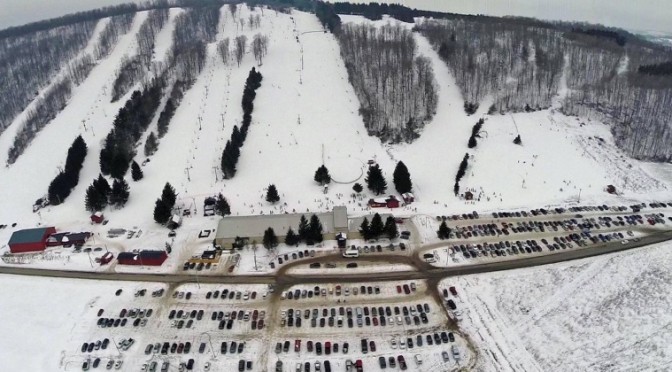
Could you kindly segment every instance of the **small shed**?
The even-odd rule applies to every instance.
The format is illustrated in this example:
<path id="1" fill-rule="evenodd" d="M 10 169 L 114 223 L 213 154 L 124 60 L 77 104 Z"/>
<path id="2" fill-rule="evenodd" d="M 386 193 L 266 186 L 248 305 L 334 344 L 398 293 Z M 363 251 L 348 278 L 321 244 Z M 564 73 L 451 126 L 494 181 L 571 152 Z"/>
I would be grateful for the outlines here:
<path id="1" fill-rule="evenodd" d="M 410 204 L 410 203 L 414 202 L 415 199 L 413 194 L 409 192 L 405 193 L 403 193 L 402 196 L 403 199 L 406 204 Z"/>
<path id="2" fill-rule="evenodd" d="M 89 216 L 93 224 L 99 224 L 103 222 L 104 220 L 104 216 L 102 212 L 98 211 Z"/>
<path id="3" fill-rule="evenodd" d="M 155 266 L 161 266 L 168 256 L 166 252 L 164 251 L 143 250 L 138 253 L 126 252 L 119 253 L 118 258 L 118 263 L 122 265 Z"/>
<path id="4" fill-rule="evenodd" d="M 469 201 L 474 199 L 474 194 L 470 191 L 466 191 L 468 192 L 465 192 L 464 196 L 465 200 L 469 200 Z"/>
<path id="5" fill-rule="evenodd" d="M 608 185 L 606 188 L 606 192 L 610 194 L 615 194 L 617 193 L 616 189 L 614 185 Z"/>

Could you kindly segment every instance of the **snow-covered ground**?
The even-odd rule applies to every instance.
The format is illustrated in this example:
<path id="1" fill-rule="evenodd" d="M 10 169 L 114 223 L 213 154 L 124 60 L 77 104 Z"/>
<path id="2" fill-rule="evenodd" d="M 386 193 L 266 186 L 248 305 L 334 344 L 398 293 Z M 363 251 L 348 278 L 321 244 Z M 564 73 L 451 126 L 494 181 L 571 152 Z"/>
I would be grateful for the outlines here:
<path id="1" fill-rule="evenodd" d="M 598 370 L 621 371 L 644 370 L 667 370 L 672 359 L 671 330 L 672 317 L 668 309 L 672 303 L 672 296 L 669 290 L 672 280 L 669 268 L 672 258 L 669 242 L 659 245 L 619 254 L 536 268 L 447 279 L 445 285 L 455 285 L 459 292 L 457 306 L 463 313 L 460 326 L 475 343 L 480 356 L 478 369 L 488 371 L 579 371 Z"/>
<path id="2" fill-rule="evenodd" d="M 145 178 L 138 182 L 130 181 L 131 197 L 125 209 L 104 211 L 113 226 L 151 231 L 160 228 L 151 220 L 154 203 L 166 181 L 177 187 L 179 202 L 198 214 L 204 197 L 221 192 L 229 199 L 234 215 L 331 210 L 334 205 L 346 204 L 352 216 L 368 212 L 364 201 L 372 196 L 367 190 L 361 198 L 350 198 L 354 181 L 363 183 L 368 159 L 380 163 L 392 192 L 391 175 L 396 161 L 403 160 L 411 171 L 416 199 L 415 204 L 393 211 L 397 214 L 425 213 L 431 215 L 462 211 L 574 203 L 581 193 L 581 201 L 615 202 L 625 199 L 655 199 L 670 193 L 668 184 L 658 181 L 645 164 L 625 157 L 614 145 L 607 125 L 564 116 L 554 110 L 486 117 L 483 136 L 473 154 L 461 190 L 474 190 L 478 200 L 469 203 L 452 195 L 452 185 L 460 161 L 468 150 L 466 144 L 471 128 L 484 112 L 468 117 L 462 111 L 462 99 L 450 72 L 425 39 L 415 33 L 419 53 L 432 61 L 439 89 L 439 106 L 435 118 L 427 124 L 420 138 L 412 144 L 382 145 L 376 138 L 368 136 L 358 113 L 359 104 L 350 84 L 333 34 L 312 31 L 322 29 L 314 15 L 298 12 L 287 14 L 256 10 L 241 6 L 236 17 L 261 14 L 261 28 L 237 27 L 227 7 L 223 7 L 217 40 L 244 34 L 250 39 L 258 33 L 269 36 L 269 51 L 260 67 L 249 52 L 238 67 L 235 62 L 225 65 L 217 55 L 214 42 L 209 45 L 205 70 L 187 93 L 153 159 L 143 167 Z M 88 223 L 88 213 L 83 209 L 85 189 L 99 172 L 98 157 L 102 138 L 110 130 L 114 116 L 123 102 L 109 103 L 110 85 L 123 57 L 135 51 L 135 34 L 147 14 L 139 13 L 130 32 L 122 37 L 110 56 L 100 62 L 85 82 L 74 91 L 71 104 L 44 129 L 14 166 L 0 169 L 4 189 L 14 191 L 0 193 L 0 223 L 18 223 L 17 228 L 49 223 L 60 228 Z M 223 181 L 218 169 L 222 150 L 233 128 L 243 118 L 240 103 L 245 78 L 252 67 L 257 67 L 265 76 L 256 98 L 253 119 L 234 180 Z M 90 148 L 78 185 L 64 205 L 44 209 L 39 215 L 31 212 L 32 202 L 46 191 L 47 186 L 64 161 L 68 145 L 81 132 Z M 156 36 L 155 59 L 160 61 L 170 45 L 174 19 L 180 11 L 172 10 L 169 24 Z M 312 180 L 315 169 L 323 162 L 329 167 L 334 180 L 327 194 Z M 281 202 L 274 206 L 264 201 L 264 189 L 273 182 L 281 193 Z M 9 128 L 0 139 L 0 153 L 7 153 L 14 132 Z M 607 184 L 614 184 L 621 195 L 613 197 L 602 191 Z M 512 140 L 520 132 L 524 146 L 513 145 Z M 368 22 L 360 17 L 347 16 L 343 21 Z"/>

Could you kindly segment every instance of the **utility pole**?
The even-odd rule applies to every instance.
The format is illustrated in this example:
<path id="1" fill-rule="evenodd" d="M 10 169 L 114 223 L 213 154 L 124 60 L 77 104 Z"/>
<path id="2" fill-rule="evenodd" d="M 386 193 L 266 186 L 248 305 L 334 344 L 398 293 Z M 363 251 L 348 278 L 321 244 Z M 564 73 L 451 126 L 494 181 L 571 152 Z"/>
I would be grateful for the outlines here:
<path id="1" fill-rule="evenodd" d="M 190 178 L 189 169 L 190 168 L 186 167 L 185 170 L 187 174 L 188 180 L 190 183 Z"/>
<path id="2" fill-rule="evenodd" d="M 579 190 L 578 201 L 576 202 L 580 203 L 580 200 L 582 189 Z"/>

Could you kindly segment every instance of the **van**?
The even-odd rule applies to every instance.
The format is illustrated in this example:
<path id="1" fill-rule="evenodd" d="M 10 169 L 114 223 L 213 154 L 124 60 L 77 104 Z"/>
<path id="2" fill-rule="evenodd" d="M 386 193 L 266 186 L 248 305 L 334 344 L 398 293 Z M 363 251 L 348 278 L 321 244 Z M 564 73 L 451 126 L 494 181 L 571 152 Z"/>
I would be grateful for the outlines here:
<path id="1" fill-rule="evenodd" d="M 359 251 L 356 249 L 346 249 L 342 254 L 343 257 L 350 258 L 355 258 L 359 257 Z"/>

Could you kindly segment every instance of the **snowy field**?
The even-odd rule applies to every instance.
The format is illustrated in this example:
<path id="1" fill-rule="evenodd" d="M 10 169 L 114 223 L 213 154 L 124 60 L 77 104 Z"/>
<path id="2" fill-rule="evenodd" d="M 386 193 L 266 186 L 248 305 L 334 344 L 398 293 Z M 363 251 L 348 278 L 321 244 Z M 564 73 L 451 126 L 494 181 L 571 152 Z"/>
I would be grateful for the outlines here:
<path id="1" fill-rule="evenodd" d="M 672 317 L 668 310 L 672 302 L 672 296 L 669 290 L 672 280 L 669 267 L 672 262 L 671 245 L 667 243 L 619 254 L 536 268 L 448 279 L 444 283 L 457 286 L 460 293 L 457 305 L 463 312 L 463 322 L 459 325 L 475 343 L 480 356 L 478 369 L 486 371 L 634 371 L 658 371 L 668 369 L 672 358 L 672 332 L 670 328 Z"/>
<path id="2" fill-rule="evenodd" d="M 109 306 L 116 290 L 123 287 L 125 296 L 129 294 L 132 299 L 134 289 L 143 287 L 143 283 L 121 283 L 56 279 L 49 279 L 0 275 L 0 294 L 5 304 L 0 312 L 3 321 L 0 327 L 3 336 L 0 340 L 3 370 L 45 371 L 68 370 L 81 370 L 82 358 L 79 352 L 82 340 L 74 340 L 72 336 L 82 327 L 86 326 L 87 330 L 96 323 L 91 318 L 100 307 Z M 153 287 L 162 287 L 154 283 Z"/>

